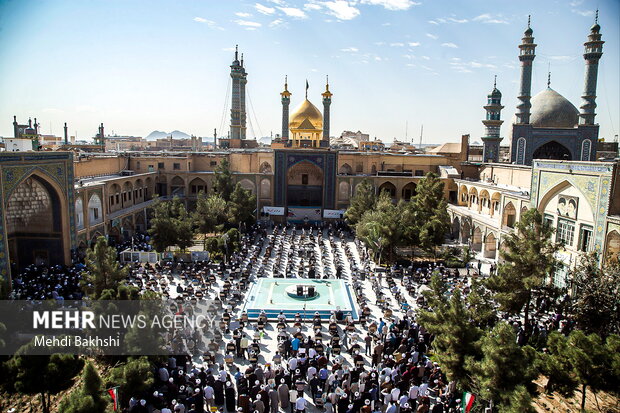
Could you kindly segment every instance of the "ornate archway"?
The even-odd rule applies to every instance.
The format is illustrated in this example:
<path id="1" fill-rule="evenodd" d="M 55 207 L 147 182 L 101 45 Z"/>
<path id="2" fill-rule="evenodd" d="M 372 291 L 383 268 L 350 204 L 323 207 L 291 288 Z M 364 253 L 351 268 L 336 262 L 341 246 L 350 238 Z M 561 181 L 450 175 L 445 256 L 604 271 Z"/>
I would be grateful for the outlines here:
<path id="1" fill-rule="evenodd" d="M 323 199 L 323 170 L 311 161 L 303 160 L 290 167 L 287 174 L 287 204 L 290 206 L 321 206 Z"/>
<path id="2" fill-rule="evenodd" d="M 8 198 L 5 210 L 5 221 L 10 260 L 18 269 L 32 264 L 41 265 L 56 265 L 65 263 L 65 250 L 68 246 L 63 231 L 63 220 L 62 195 L 52 182 L 43 177 L 33 173 L 16 186 Z"/>

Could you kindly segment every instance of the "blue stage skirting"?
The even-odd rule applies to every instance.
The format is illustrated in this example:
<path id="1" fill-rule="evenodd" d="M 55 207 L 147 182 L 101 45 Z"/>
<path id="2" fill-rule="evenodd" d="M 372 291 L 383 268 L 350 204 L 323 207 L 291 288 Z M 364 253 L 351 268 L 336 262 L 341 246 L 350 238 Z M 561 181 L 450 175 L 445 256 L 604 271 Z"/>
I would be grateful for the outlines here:
<path id="1" fill-rule="evenodd" d="M 292 322 L 298 312 L 303 320 L 312 320 L 314 317 L 316 311 L 311 311 L 309 310 L 305 312 L 296 310 L 282 310 L 282 312 L 286 317 L 288 322 Z M 266 313 L 268 319 L 277 319 L 278 315 L 280 314 L 280 310 L 265 310 L 265 315 Z M 247 312 L 249 319 L 257 319 L 262 311 L 249 309 Z M 318 311 L 319 314 L 322 320 L 325 321 L 329 320 L 331 315 L 331 311 Z M 343 317 L 346 317 L 350 315 L 354 316 L 351 311 L 343 311 Z"/>

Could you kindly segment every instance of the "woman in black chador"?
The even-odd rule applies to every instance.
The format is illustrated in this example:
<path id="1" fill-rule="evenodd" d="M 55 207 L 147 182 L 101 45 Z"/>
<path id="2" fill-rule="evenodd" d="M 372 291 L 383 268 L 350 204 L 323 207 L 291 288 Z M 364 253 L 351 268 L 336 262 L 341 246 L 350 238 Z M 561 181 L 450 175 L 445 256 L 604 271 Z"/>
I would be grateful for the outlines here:
<path id="1" fill-rule="evenodd" d="M 216 406 L 220 406 L 224 405 L 224 384 L 225 383 L 220 380 L 216 380 L 213 387 L 214 389 L 214 396 L 215 404 Z"/>
<path id="2" fill-rule="evenodd" d="M 234 387 L 233 387 L 231 382 L 229 381 L 230 382 L 226 382 L 225 394 L 225 398 L 226 402 L 225 403 L 227 412 L 231 412 L 229 413 L 235 412 L 236 408 L 236 393 Z"/>

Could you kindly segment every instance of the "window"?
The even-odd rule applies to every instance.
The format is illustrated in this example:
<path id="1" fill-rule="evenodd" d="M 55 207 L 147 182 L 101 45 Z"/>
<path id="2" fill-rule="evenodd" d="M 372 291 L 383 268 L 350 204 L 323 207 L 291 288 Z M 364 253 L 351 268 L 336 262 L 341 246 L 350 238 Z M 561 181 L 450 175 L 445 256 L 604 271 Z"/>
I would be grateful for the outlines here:
<path id="1" fill-rule="evenodd" d="M 181 169 L 180 164 L 181 163 L 174 163 L 173 165 L 173 169 L 175 170 L 179 170 Z"/>
<path id="2" fill-rule="evenodd" d="M 154 172 L 154 165 L 148 165 L 148 172 Z"/>
<path id="3" fill-rule="evenodd" d="M 97 208 L 93 208 L 93 216 L 96 221 L 99 217 L 99 209 Z"/>
<path id="4" fill-rule="evenodd" d="M 141 166 L 140 161 L 137 161 L 136 165 L 136 169 L 139 170 L 140 170 Z"/>
<path id="5" fill-rule="evenodd" d="M 217 166 L 217 161 L 210 161 L 210 166 Z"/>
<path id="6" fill-rule="evenodd" d="M 164 169 L 164 163 L 162 162 L 158 162 L 158 169 Z"/>
<path id="7" fill-rule="evenodd" d="M 302 174 L 302 185 L 308 185 L 308 174 Z"/>
<path id="8" fill-rule="evenodd" d="M 573 244 L 575 228 L 574 222 L 564 219 L 560 218 L 558 220 L 556 241 L 561 242 L 567 246 L 572 246 Z"/>
<path id="9" fill-rule="evenodd" d="M 424 175 L 424 171 L 422 170 L 415 170 L 415 176 L 422 176 Z"/>
<path id="10" fill-rule="evenodd" d="M 554 222 L 554 218 L 553 215 L 548 214 L 544 214 L 544 222 L 548 224 L 548 225 L 552 227 Z"/>
<path id="11" fill-rule="evenodd" d="M 580 229 L 578 250 L 588 252 L 590 249 L 590 245 L 592 237 L 593 227 L 586 225 L 582 225 Z"/>

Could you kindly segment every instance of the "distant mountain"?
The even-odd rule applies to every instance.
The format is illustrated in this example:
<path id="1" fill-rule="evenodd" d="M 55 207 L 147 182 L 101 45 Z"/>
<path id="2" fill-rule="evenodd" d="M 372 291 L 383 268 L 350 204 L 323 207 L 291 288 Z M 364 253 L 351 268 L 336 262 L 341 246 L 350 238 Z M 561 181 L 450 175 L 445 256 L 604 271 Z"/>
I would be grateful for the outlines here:
<path id="1" fill-rule="evenodd" d="M 176 139 L 186 139 L 191 137 L 191 136 L 181 131 L 175 130 L 169 133 Z"/>
<path id="2" fill-rule="evenodd" d="M 175 130 L 169 133 L 167 132 L 161 131 L 157 131 L 157 130 L 152 132 L 144 139 L 149 140 L 154 140 L 166 138 L 172 135 L 173 138 L 178 139 L 186 139 L 191 137 L 187 134 L 181 131 Z"/>

